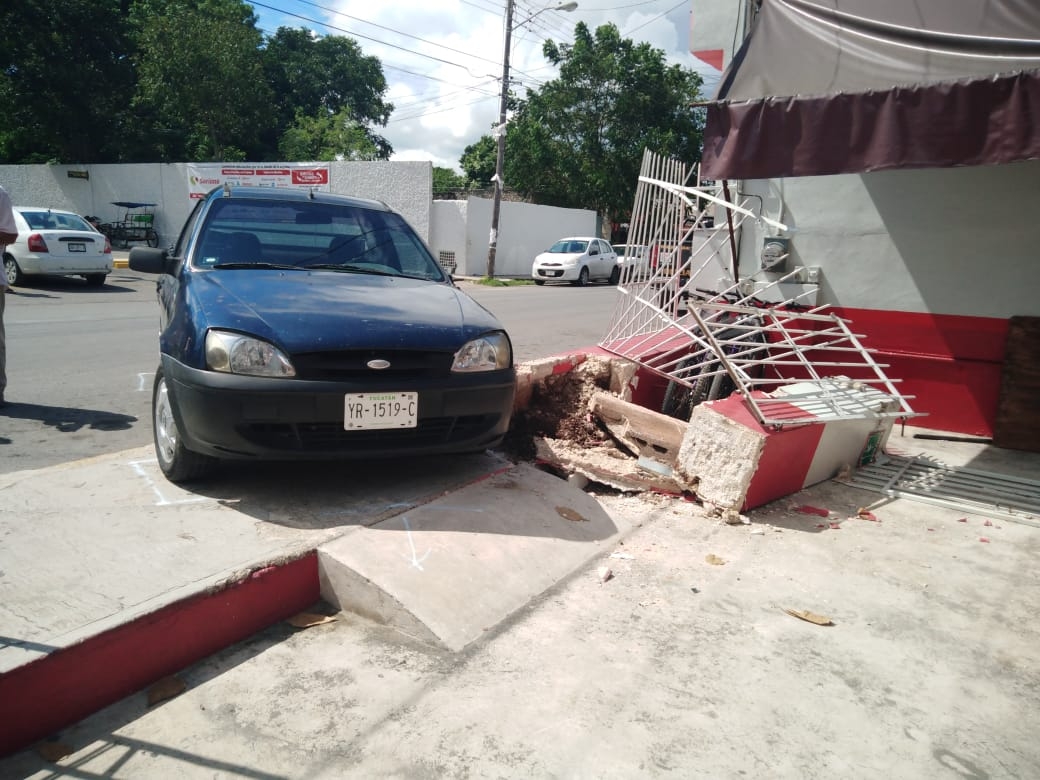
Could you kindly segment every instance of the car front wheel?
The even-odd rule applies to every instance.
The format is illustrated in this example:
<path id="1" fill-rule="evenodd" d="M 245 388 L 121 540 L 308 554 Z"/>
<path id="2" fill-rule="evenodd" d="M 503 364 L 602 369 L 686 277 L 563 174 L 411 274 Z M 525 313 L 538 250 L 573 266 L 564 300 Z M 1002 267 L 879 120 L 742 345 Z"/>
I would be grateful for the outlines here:
<path id="1" fill-rule="evenodd" d="M 583 266 L 580 270 L 578 278 L 573 284 L 580 287 L 584 287 L 589 285 L 590 274 L 587 266 Z"/>
<path id="2" fill-rule="evenodd" d="M 24 277 L 13 257 L 6 255 L 3 257 L 4 271 L 6 278 L 8 284 L 13 286 L 20 285 Z"/>
<path id="3" fill-rule="evenodd" d="M 213 468 L 214 459 L 188 450 L 183 446 L 177 424 L 173 414 L 172 405 L 161 364 L 156 373 L 153 388 L 153 433 L 156 456 L 161 470 L 170 481 L 175 483 L 186 482 L 203 476 Z"/>

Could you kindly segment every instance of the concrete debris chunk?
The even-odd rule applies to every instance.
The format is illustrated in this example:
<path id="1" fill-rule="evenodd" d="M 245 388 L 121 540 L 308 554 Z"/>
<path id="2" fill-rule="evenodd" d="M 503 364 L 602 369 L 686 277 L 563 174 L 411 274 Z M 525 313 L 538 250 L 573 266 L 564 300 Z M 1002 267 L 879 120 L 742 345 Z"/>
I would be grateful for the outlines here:
<path id="1" fill-rule="evenodd" d="M 634 456 L 649 459 L 670 466 L 674 464 L 687 428 L 687 423 L 602 392 L 592 394 L 589 404 L 589 411 L 599 419 L 618 444 Z"/>
<path id="2" fill-rule="evenodd" d="M 569 441 L 538 436 L 534 440 L 536 459 L 568 474 L 576 473 L 588 479 L 624 492 L 657 491 L 676 493 L 681 492 L 675 481 L 665 476 L 639 468 L 635 459 L 627 456 L 612 446 L 589 447 L 579 445 Z"/>

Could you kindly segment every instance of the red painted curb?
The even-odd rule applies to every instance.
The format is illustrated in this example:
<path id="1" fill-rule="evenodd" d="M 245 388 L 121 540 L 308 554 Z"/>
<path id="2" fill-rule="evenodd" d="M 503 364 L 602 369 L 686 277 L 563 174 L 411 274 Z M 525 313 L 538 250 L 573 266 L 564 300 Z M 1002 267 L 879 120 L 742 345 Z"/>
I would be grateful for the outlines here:
<path id="1" fill-rule="evenodd" d="M 53 653 L 0 676 L 0 756 L 7 756 L 213 653 L 247 637 L 316 603 L 320 599 L 317 554 L 312 551 L 293 561 L 260 569 L 219 591 L 194 596 L 161 609 L 142 618 Z"/>

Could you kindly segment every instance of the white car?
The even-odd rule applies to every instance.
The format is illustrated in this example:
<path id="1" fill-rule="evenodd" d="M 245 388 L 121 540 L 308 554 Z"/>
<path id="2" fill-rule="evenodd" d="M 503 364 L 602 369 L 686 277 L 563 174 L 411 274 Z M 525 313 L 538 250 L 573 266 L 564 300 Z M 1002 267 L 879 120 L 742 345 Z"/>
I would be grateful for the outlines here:
<path id="1" fill-rule="evenodd" d="M 650 249 L 647 245 L 625 244 L 617 244 L 612 246 L 617 256 L 617 265 L 619 269 L 633 269 L 627 272 L 625 278 L 632 280 L 646 279 L 650 272 Z"/>
<path id="2" fill-rule="evenodd" d="M 113 267 L 112 251 L 109 239 L 97 230 L 82 217 L 72 212 L 40 207 L 19 207 L 13 208 L 18 234 L 16 242 L 7 246 L 3 256 L 4 272 L 10 285 L 20 285 L 26 277 L 40 275 L 83 276 L 89 286 L 102 286 Z"/>
<path id="3" fill-rule="evenodd" d="M 548 281 L 566 281 L 578 286 L 587 286 L 591 281 L 600 280 L 616 284 L 619 273 L 616 253 L 605 240 L 593 237 L 567 237 L 559 240 L 550 248 L 536 257 L 532 269 L 532 277 L 537 285 L 541 285 Z"/>

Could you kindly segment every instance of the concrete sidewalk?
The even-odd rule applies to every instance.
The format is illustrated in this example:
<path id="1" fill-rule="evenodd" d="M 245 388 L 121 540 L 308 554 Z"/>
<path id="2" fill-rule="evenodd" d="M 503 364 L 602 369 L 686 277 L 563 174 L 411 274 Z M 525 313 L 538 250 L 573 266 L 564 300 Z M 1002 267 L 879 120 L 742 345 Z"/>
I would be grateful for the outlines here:
<path id="1" fill-rule="evenodd" d="M 234 491 L 205 491 L 214 532 L 226 527 L 238 546 L 303 535 L 313 544 L 347 528 L 334 545 L 370 531 L 374 536 L 355 549 L 359 567 L 376 562 L 402 573 L 400 595 L 415 586 L 467 616 L 494 589 L 510 590 L 513 575 L 527 582 L 555 547 L 572 542 L 591 554 L 568 575 L 545 576 L 546 595 L 533 597 L 459 652 L 348 613 L 305 631 L 278 624 L 177 673 L 182 694 L 155 706 L 139 693 L 53 735 L 46 743 L 0 762 L 3 777 L 236 777 L 269 778 L 560 776 L 579 777 L 1032 777 L 1040 775 L 1030 712 L 1035 712 L 1040 636 L 1034 613 L 1040 594 L 1040 530 L 1031 525 L 878 494 L 829 481 L 750 513 L 751 525 L 726 526 L 707 517 L 698 505 L 673 497 L 586 492 L 564 505 L 541 482 L 493 460 L 471 464 L 475 480 L 448 491 L 414 489 L 403 512 L 367 527 L 325 509 L 322 491 L 350 493 L 351 518 L 362 495 L 377 507 L 394 485 L 369 471 L 352 487 L 331 487 L 334 469 L 307 479 L 270 472 L 236 482 Z M 949 464 L 1036 478 L 1040 458 L 969 443 L 928 441 L 895 435 L 889 448 L 939 458 Z M 509 534 L 509 518 L 527 495 L 527 509 L 551 526 L 548 510 L 565 521 L 564 532 Z M 476 555 L 474 535 L 522 543 L 494 549 L 478 578 L 450 570 Z M 473 512 L 506 492 L 521 496 L 507 511 L 480 518 Z M 284 515 L 266 499 L 285 490 L 290 483 L 301 512 Z M 456 526 L 423 529 L 431 517 L 453 505 Z M 833 623 L 822 627 L 784 611 L 815 613 Z M 188 509 L 170 504 L 163 512 L 179 519 Z M 70 477 L 61 484 L 78 491 L 85 484 Z M 69 468 L 113 468 L 101 461 Z M 190 535 L 207 533 L 201 524 L 186 526 Z M 480 495 L 477 505 L 462 500 L 471 490 Z M 233 518 L 253 528 L 251 541 Z M 50 763 L 42 755 L 69 754 Z"/>
<path id="2" fill-rule="evenodd" d="M 229 465 L 217 479 L 185 490 L 164 480 L 149 447 L 55 467 L 0 476 L 0 538 L 0 723 L 0 755 L 24 746 L 150 683 L 325 598 L 434 644 L 458 651 L 627 533 L 585 493 L 536 469 L 491 454 L 372 463 Z M 464 614 L 455 609 L 457 594 L 477 585 L 483 593 Z"/>

